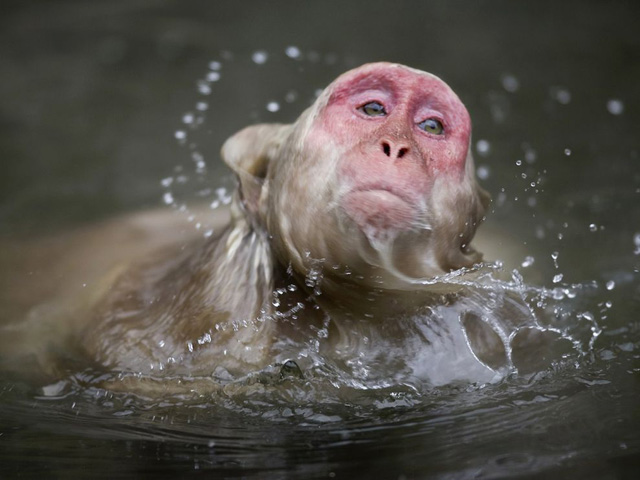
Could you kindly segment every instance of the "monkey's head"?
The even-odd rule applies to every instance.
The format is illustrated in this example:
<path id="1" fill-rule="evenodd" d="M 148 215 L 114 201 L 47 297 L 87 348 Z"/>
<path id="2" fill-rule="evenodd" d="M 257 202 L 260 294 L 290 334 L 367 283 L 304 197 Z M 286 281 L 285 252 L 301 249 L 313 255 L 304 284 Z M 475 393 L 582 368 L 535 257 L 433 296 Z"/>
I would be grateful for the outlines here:
<path id="1" fill-rule="evenodd" d="M 488 195 L 476 182 L 470 146 L 471 124 L 468 112 L 456 94 L 440 79 L 428 73 L 391 63 L 372 63 L 346 72 L 329 85 L 313 104 L 291 125 L 259 125 L 246 128 L 227 140 L 222 150 L 223 157 L 240 178 L 240 193 L 246 214 L 270 234 L 274 251 L 285 265 L 291 264 L 299 273 L 306 274 L 314 260 L 322 260 L 325 269 L 339 273 L 347 271 L 361 283 L 401 288 L 416 280 L 471 265 L 481 258 L 469 245 L 489 200 Z"/>

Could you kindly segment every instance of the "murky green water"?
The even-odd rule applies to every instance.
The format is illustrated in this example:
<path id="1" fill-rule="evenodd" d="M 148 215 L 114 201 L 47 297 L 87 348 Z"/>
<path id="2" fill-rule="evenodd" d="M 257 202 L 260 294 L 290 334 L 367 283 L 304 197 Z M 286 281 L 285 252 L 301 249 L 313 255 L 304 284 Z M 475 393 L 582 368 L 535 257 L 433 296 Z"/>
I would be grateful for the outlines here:
<path id="1" fill-rule="evenodd" d="M 179 477 L 210 470 L 211 477 L 302 478 L 499 478 L 528 477 L 635 478 L 640 468 L 640 179 L 639 113 L 640 41 L 634 21 L 640 10 L 632 4 L 478 2 L 474 4 L 403 2 L 357 2 L 331 9 L 325 1 L 301 6 L 288 3 L 106 2 L 5 2 L 0 9 L 0 55 L 3 73 L 0 85 L 0 233 L 33 237 L 118 213 L 170 203 L 190 205 L 202 200 L 224 203 L 225 193 L 215 189 L 232 185 L 217 156 L 222 141 L 239 128 L 258 121 L 291 121 L 311 100 L 315 93 L 345 69 L 373 60 L 393 60 L 436 73 L 455 89 L 473 116 L 476 165 L 494 200 L 490 221 L 530 253 L 520 271 L 539 269 L 544 287 L 557 288 L 577 332 L 592 323 L 599 332 L 586 354 L 533 375 L 509 377 L 495 384 L 446 387 L 420 392 L 398 386 L 333 393 L 322 378 L 261 386 L 233 395 L 146 400 L 96 388 L 94 371 L 73 372 L 44 395 L 40 386 L 9 374 L 0 374 L 0 476 L 61 478 L 157 476 Z M 573 298 L 566 298 L 573 285 L 586 286 Z"/>

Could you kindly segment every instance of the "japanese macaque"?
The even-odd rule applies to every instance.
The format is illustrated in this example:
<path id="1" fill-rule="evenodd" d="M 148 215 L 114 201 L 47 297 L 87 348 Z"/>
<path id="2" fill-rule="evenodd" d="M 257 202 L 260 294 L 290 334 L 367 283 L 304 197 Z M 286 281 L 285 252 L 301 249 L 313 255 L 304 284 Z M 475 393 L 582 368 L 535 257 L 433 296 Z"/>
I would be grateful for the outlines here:
<path id="1" fill-rule="evenodd" d="M 458 379 L 487 380 L 507 364 L 506 336 L 487 327 L 482 313 L 466 311 L 471 303 L 460 300 L 460 285 L 433 280 L 478 262 L 482 259 L 471 243 L 490 198 L 477 182 L 470 147 L 471 124 L 468 112 L 452 89 L 434 75 L 396 64 L 374 62 L 340 75 L 294 123 L 253 125 L 229 138 L 222 148 L 222 158 L 239 178 L 229 223 L 210 238 L 184 236 L 143 257 L 138 249 L 121 248 L 121 257 L 96 280 L 74 327 L 74 341 L 89 358 L 105 368 L 143 375 L 238 376 L 293 359 L 303 368 L 317 355 L 347 369 L 357 360 L 382 376 L 419 378 L 436 385 Z M 163 234 L 139 224 L 138 244 L 150 249 Z M 511 319 L 527 315 L 526 307 L 505 299 L 503 307 Z"/>

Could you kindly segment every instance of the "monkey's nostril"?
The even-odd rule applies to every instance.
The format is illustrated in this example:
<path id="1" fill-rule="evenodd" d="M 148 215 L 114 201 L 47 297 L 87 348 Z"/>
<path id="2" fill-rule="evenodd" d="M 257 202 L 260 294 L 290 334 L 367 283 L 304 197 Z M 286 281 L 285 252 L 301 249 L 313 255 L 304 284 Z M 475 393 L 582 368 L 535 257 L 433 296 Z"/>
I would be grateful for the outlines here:
<path id="1" fill-rule="evenodd" d="M 401 158 L 407 153 L 408 149 L 406 148 L 402 148 L 398 151 L 397 158 Z"/>
<path id="2" fill-rule="evenodd" d="M 383 150 L 385 154 L 385 155 L 390 156 L 390 147 L 388 143 L 387 142 L 383 142 Z"/>

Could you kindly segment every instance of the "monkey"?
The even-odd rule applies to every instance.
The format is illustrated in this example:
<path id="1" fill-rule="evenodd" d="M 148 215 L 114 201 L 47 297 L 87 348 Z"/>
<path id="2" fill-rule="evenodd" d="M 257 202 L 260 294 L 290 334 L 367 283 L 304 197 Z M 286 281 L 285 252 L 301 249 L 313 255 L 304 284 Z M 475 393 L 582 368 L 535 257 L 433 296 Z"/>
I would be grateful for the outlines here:
<path id="1" fill-rule="evenodd" d="M 135 248 L 125 248 L 104 262 L 92 278 L 92 293 L 76 304 L 70 336 L 81 355 L 102 368 L 152 378 L 238 377 L 279 363 L 288 372 L 301 372 L 319 358 L 327 358 L 342 368 L 378 367 L 383 377 L 394 364 L 398 374 L 438 385 L 461 379 L 488 381 L 508 365 L 509 332 L 495 331 L 482 313 L 472 311 L 485 300 L 466 288 L 483 256 L 471 243 L 484 217 L 491 197 L 477 182 L 471 147 L 471 119 L 466 107 L 449 86 L 437 76 L 399 64 L 380 62 L 363 65 L 338 76 L 292 124 L 258 124 L 243 129 L 225 141 L 220 154 L 237 178 L 237 188 L 227 216 L 221 215 L 216 234 L 206 239 L 170 224 L 159 230 L 156 222 L 131 217 L 128 222 L 140 231 Z M 518 300 L 505 295 L 499 308 L 514 326 L 525 323 L 531 312 Z M 113 236 L 119 230 L 110 222 L 101 229 Z"/>

